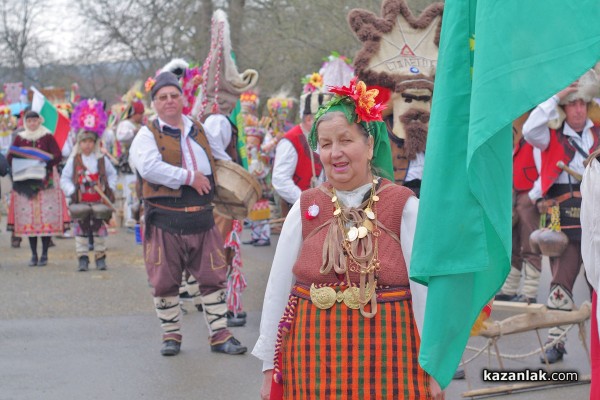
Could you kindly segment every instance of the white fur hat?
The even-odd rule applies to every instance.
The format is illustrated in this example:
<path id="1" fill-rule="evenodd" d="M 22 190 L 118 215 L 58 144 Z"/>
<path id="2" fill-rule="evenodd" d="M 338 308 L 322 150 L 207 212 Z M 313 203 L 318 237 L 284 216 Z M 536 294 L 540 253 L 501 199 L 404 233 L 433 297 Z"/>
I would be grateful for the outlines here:
<path id="1" fill-rule="evenodd" d="M 560 105 L 564 105 L 576 100 L 581 99 L 586 103 L 589 103 L 594 97 L 598 97 L 600 94 L 600 62 L 593 68 L 586 72 L 578 81 L 578 90 L 570 94 L 560 101 Z"/>

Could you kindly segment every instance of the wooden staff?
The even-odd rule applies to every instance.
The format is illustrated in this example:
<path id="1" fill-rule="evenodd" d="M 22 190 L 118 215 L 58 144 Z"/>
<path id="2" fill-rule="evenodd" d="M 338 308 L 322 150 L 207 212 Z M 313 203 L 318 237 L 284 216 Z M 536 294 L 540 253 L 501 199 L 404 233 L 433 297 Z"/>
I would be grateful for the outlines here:
<path id="1" fill-rule="evenodd" d="M 106 204 L 113 209 L 113 211 L 117 212 L 117 210 L 116 208 L 109 199 L 103 191 L 98 185 L 94 185 L 94 187 L 95 191 L 99 194 Z"/>
<path id="2" fill-rule="evenodd" d="M 579 181 L 583 180 L 582 179 L 582 175 L 578 173 L 566 165 L 565 165 L 563 161 L 558 161 L 556 165 L 558 167 Z"/>

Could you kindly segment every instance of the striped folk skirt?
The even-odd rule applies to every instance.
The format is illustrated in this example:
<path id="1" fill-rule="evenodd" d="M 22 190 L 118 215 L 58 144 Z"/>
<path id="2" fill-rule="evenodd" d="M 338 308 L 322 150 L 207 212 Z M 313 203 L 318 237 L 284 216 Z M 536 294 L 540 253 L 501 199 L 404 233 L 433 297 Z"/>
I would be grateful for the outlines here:
<path id="1" fill-rule="evenodd" d="M 371 319 L 363 317 L 359 311 L 348 308 L 342 303 L 335 303 L 332 308 L 324 310 L 315 307 L 310 300 L 298 297 L 289 332 L 282 339 L 280 352 L 284 399 L 429 399 L 429 377 L 418 364 L 418 352 L 420 341 L 412 310 L 412 300 L 408 300 L 378 303 L 378 313 Z"/>
<path id="2" fill-rule="evenodd" d="M 22 236 L 26 237 L 37 236 L 55 236 L 62 235 L 65 230 L 68 229 L 70 220 L 65 198 L 60 188 L 50 188 L 39 191 L 33 198 L 29 198 L 21 194 L 17 193 L 13 190 L 11 194 L 7 222 L 7 227 L 9 231 L 13 231 L 16 236 Z"/>

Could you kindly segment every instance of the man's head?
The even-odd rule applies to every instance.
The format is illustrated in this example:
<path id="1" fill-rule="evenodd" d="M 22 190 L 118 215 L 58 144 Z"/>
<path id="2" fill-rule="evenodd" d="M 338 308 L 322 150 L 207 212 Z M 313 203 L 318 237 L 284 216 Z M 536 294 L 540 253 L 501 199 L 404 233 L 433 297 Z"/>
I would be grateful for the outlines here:
<path id="1" fill-rule="evenodd" d="M 182 94 L 182 90 L 176 77 L 173 73 L 167 71 L 159 74 L 156 79 L 151 91 L 151 96 L 154 106 L 154 108 L 158 115 L 158 117 L 170 123 L 174 122 L 181 117 L 184 104 Z"/>
<path id="2" fill-rule="evenodd" d="M 328 93 L 312 92 L 310 93 L 306 93 L 301 96 L 300 104 L 301 110 L 300 109 L 301 117 L 301 122 L 305 132 L 309 132 L 312 126 L 314 119 L 314 117 L 318 110 L 321 105 L 328 102 L 332 98 L 332 94 Z"/>
<path id="3" fill-rule="evenodd" d="M 588 104 L 582 98 L 571 101 L 563 106 L 565 113 L 566 117 L 565 118 L 566 123 L 575 131 L 580 132 L 584 129 L 588 118 Z"/>
<path id="4" fill-rule="evenodd" d="M 176 75 L 169 71 L 164 71 L 159 74 L 155 79 L 154 85 L 152 86 L 151 93 L 151 99 L 154 101 L 158 93 L 162 88 L 167 87 L 174 87 L 180 94 L 184 93 L 176 76 Z"/>
<path id="5" fill-rule="evenodd" d="M 141 122 L 143 118 L 145 110 L 144 104 L 140 101 L 134 101 L 131 105 L 128 112 L 128 118 L 137 123 Z"/>
<path id="6" fill-rule="evenodd" d="M 595 96 L 600 95 L 600 78 L 596 69 L 589 69 L 577 82 L 577 90 L 571 93 L 560 101 L 560 105 L 562 105 L 566 116 L 565 120 L 567 124 L 576 131 L 580 131 L 584 129 L 588 118 L 588 106 Z"/>

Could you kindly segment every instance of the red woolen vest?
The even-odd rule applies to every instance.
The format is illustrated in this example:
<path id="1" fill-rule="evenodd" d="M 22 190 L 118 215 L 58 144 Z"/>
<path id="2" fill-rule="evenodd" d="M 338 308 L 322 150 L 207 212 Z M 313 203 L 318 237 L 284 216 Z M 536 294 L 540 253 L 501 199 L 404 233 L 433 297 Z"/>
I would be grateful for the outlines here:
<path id="1" fill-rule="evenodd" d="M 514 150 L 513 155 L 513 186 L 516 191 L 527 191 L 531 190 L 535 181 L 539 175 L 535 163 L 533 155 L 533 146 L 523 139 L 520 141 Z"/>
<path id="2" fill-rule="evenodd" d="M 323 167 L 318 154 L 312 151 L 309 147 L 307 139 L 303 133 L 300 125 L 296 125 L 285 134 L 283 138 L 290 141 L 298 154 L 298 163 L 297 163 L 293 178 L 295 184 L 303 191 L 307 190 L 311 187 L 312 169 L 310 152 L 312 152 L 315 165 L 315 173 L 317 177 L 320 175 Z"/>
<path id="3" fill-rule="evenodd" d="M 336 223 L 333 218 L 334 205 L 331 201 L 332 195 L 330 189 L 331 185 L 327 182 L 318 187 L 306 190 L 302 193 L 300 198 L 303 244 L 297 260 L 293 268 L 293 272 L 298 282 L 309 286 L 313 283 L 340 283 L 340 278 L 332 271 L 326 275 L 322 275 L 319 270 L 322 264 L 323 248 L 330 224 L 325 222 Z M 409 286 L 409 280 L 403 253 L 398 239 L 391 236 L 385 230 L 381 229 L 381 234 L 378 239 L 378 255 L 382 267 L 379 275 L 378 284 L 394 287 Z M 374 209 L 379 224 L 384 226 L 395 234 L 399 236 L 403 210 L 407 200 L 415 194 L 409 189 L 392 183 L 383 178 L 377 193 L 380 199 Z M 320 210 L 316 218 L 308 221 L 306 214 L 308 207 L 314 204 L 318 205 Z M 350 278 L 353 283 L 358 283 L 360 278 L 359 273 L 350 271 Z M 346 277 L 341 277 L 344 282 Z"/>
<path id="4" fill-rule="evenodd" d="M 568 141 L 568 137 L 563 134 L 564 124 L 558 130 L 550 129 L 550 141 L 548 147 L 542 152 L 541 185 L 543 195 L 546 195 L 548 191 L 563 171 L 556 165 L 558 161 L 563 161 L 567 166 L 574 157 L 576 150 Z M 583 149 L 591 153 L 598 147 L 600 136 L 600 127 L 594 126 L 590 129 L 593 136 L 593 146 L 589 149 Z"/>

